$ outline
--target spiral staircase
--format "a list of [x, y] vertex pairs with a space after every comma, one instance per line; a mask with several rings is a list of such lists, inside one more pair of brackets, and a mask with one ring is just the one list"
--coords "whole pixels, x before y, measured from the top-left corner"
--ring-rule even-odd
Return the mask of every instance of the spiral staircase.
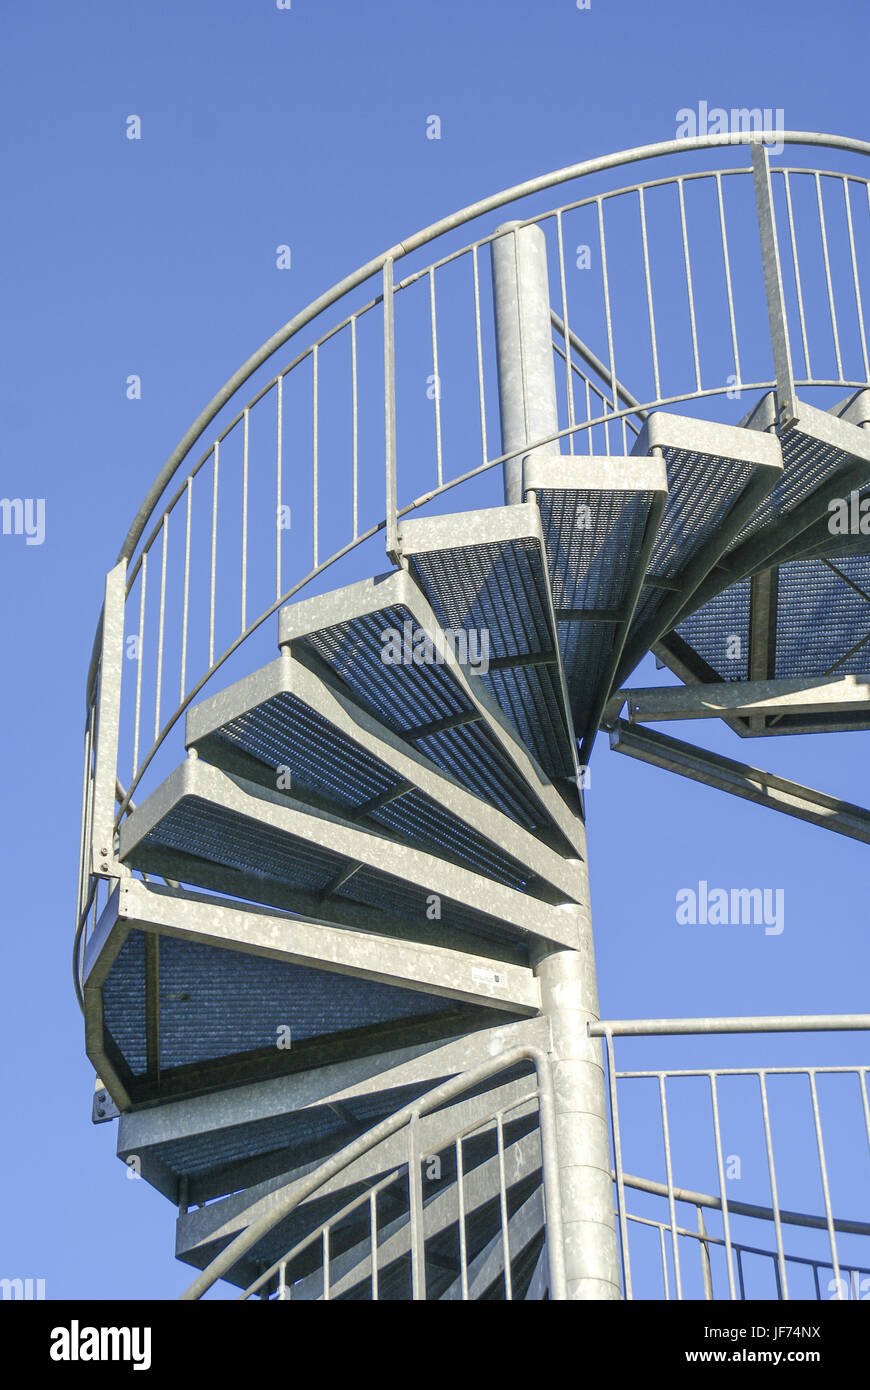
[[[736, 423], [721, 422], [629, 398], [600, 359], [597, 381], [633, 432], [623, 452], [575, 452], [556, 403], [552, 309], [541, 229], [510, 223], [492, 240], [505, 503], [414, 517], [396, 506], [387, 420], [388, 571], [277, 604], [277, 658], [182, 702], [185, 754], [134, 803], [117, 770], [124, 640], [136, 612], [133, 550], [110, 573], [91, 689], [77, 961], [89, 1056], [98, 1074], [94, 1119], [119, 1118], [118, 1156], [178, 1206], [176, 1256], [201, 1272], [185, 1297], [199, 1297], [221, 1277], [248, 1295], [285, 1300], [618, 1298], [627, 1294], [625, 1187], [653, 1190], [621, 1167], [611, 1046], [619, 1028], [598, 1021], [582, 791], [593, 743], [602, 728], [614, 749], [862, 840], [870, 840], [867, 812], [638, 726], [650, 720], [720, 717], [740, 736], [870, 729], [867, 662], [870, 538], [832, 534], [828, 520], [839, 499], [870, 495], [870, 387], [857, 380], [826, 410], [799, 397], [775, 328], [779, 267], [764, 259], [777, 376]], [[623, 684], [650, 650], [681, 679], [682, 686], [630, 691]], [[771, 187], [764, 145], [752, 144], [756, 192]], [[870, 1224], [829, 1214], [828, 1230], [870, 1235]], [[696, 1231], [708, 1298], [710, 1236]], [[393, 292], [393, 259], [382, 263], [384, 314]], [[694, 1202], [723, 1212], [730, 1274], [727, 1197]], [[689, 1200], [667, 1172], [675, 1246], [674, 1200]]]

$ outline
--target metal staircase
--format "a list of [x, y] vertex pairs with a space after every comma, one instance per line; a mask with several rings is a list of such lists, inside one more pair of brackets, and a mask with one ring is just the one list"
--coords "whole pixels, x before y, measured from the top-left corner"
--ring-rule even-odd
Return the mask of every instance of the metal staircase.
[[[224, 391], [158, 480], [109, 578], [89, 691], [76, 976], [98, 1086], [95, 1119], [119, 1118], [118, 1154], [179, 1207], [176, 1255], [201, 1272], [186, 1297], [198, 1297], [222, 1277], [248, 1296], [282, 1299], [559, 1299], [633, 1296], [628, 1221], [659, 1229], [665, 1295], [690, 1296], [679, 1246], [696, 1244], [704, 1297], [741, 1297], [747, 1254], [769, 1258], [781, 1298], [797, 1261], [838, 1281], [868, 1274], [838, 1254], [837, 1239], [870, 1236], [870, 1222], [833, 1212], [826, 1178], [824, 1216], [780, 1209], [766, 1109], [771, 1201], [729, 1206], [714, 1102], [720, 1190], [705, 1194], [667, 1168], [667, 1183], [624, 1173], [617, 1093], [634, 1074], [615, 1070], [614, 1036], [669, 1031], [665, 1022], [600, 1023], [590, 921], [583, 787], [595, 735], [604, 727], [615, 749], [862, 839], [867, 813], [634, 725], [652, 719], [721, 717], [740, 735], [870, 728], [864, 672], [870, 631], [870, 537], [831, 535], [829, 504], [870, 485], [870, 388], [839, 370], [849, 398], [826, 411], [796, 397], [780, 268], [764, 257], [774, 376], [745, 387], [759, 398], [737, 424], [661, 408], [726, 393], [701, 386], [693, 281], [688, 281], [696, 380], [680, 395], [629, 396], [616, 375], [609, 300], [602, 362], [569, 329], [562, 223], [571, 207], [603, 208], [601, 192], [550, 215], [503, 226], [448, 258], [471, 265], [483, 461], [446, 481], [442, 410], [437, 410], [437, 485], [406, 505], [398, 497], [396, 301], [427, 284], [434, 345], [437, 263], [394, 282], [397, 248], [287, 326], [282, 343], [373, 276], [381, 290], [319, 336], [227, 423], [184, 476], [178, 468], [227, 400]], [[318, 372], [334, 337], [351, 347], [353, 539], [320, 562]], [[295, 371], [311, 368], [314, 384], [312, 565], [289, 578], [280, 518], [295, 417], [285, 412]], [[356, 510], [364, 491], [361, 378], [361, 338], [382, 314], [387, 519], [361, 531]], [[235, 443], [242, 490], [241, 631], [219, 658], [217, 603], [228, 591], [221, 506], [229, 453]], [[250, 483], [273, 449], [279, 519], [273, 589], [256, 620], [249, 620], [250, 570], [259, 543]], [[479, 251], [490, 246], [502, 454], [488, 447]], [[857, 1030], [870, 1027], [865, 1015], [831, 1019], [671, 1021], [673, 1033]], [[393, 569], [300, 598], [326, 567], [364, 549], [383, 530]], [[712, 173], [721, 211], [723, 174], [751, 177], [763, 246], [777, 245], [766, 149], [751, 141], [753, 167]], [[412, 517], [455, 487], [487, 483], [504, 468], [505, 503]], [[651, 649], [686, 685], [630, 692], [623, 685]], [[782, 1224], [823, 1232], [830, 1253], [786, 1252]], [[626, 1188], [666, 1207], [665, 1219], [627, 1213]], [[198, 667], [190, 653], [197, 595], [208, 640]], [[147, 743], [145, 660], [154, 661], [153, 746]], [[260, 401], [277, 405], [273, 433], [254, 444]], [[870, 1144], [866, 1065], [833, 1068], [856, 1076]], [[277, 658], [264, 663], [259, 638], [277, 614]], [[732, 1234], [739, 1219], [766, 1224], [761, 1246]], [[562, 315], [554, 313], [547, 257], [557, 255]], [[240, 376], [246, 382], [279, 345], [272, 340]], [[733, 334], [732, 278], [744, 273], [724, 253]], [[176, 709], [165, 717], [171, 669], [178, 677]], [[695, 1208], [695, 1228], [679, 1225], [677, 1204]], [[196, 561], [197, 505], [207, 521]], [[555, 215], [557, 236], [549, 248], [542, 224]], [[402, 243], [402, 255], [441, 233]]]

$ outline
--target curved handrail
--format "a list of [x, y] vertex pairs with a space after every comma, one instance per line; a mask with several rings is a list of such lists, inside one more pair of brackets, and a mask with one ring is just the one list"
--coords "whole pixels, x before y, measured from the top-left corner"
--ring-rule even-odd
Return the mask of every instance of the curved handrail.
[[[870, 156], [870, 142], [817, 132], [741, 131], [726, 136], [710, 135], [672, 139], [594, 158], [513, 185], [444, 217], [399, 242], [354, 271], [309, 304], [268, 339], [231, 375], [189, 428], [156, 477], [135, 516], [119, 552], [117, 563], [130, 559], [163, 492], [199, 438], [241, 386], [286, 342], [333, 304], [394, 261], [462, 225], [510, 203], [576, 179], [628, 165], [674, 154], [728, 145], [741, 146], [775, 141], [783, 145], [819, 146]], [[98, 623], [87, 679], [88, 699], [92, 691], [98, 662], [100, 628]]]

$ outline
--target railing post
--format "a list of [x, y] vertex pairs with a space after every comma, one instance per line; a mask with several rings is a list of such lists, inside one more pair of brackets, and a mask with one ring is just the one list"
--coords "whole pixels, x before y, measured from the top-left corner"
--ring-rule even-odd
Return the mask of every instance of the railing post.
[[422, 1193], [421, 1156], [419, 1145], [419, 1119], [416, 1114], [411, 1116], [408, 1125], [408, 1168], [412, 1300], [419, 1301], [426, 1300], [425, 1249], [425, 1237]]
[[[539, 226], [506, 223], [491, 246], [502, 447], [503, 454], [552, 435], [559, 431], [545, 234]], [[523, 457], [536, 454], [551, 455], [561, 451], [557, 440], [539, 449], [518, 454], [503, 465], [505, 504], [523, 502]]]
[[384, 358], [386, 503], [386, 552], [391, 561], [396, 564], [400, 564], [397, 515], [396, 434], [395, 336], [394, 305], [394, 267], [392, 258], [386, 258], [383, 267]]
[[97, 711], [91, 850], [92, 873], [110, 874], [115, 861], [113, 846], [120, 716], [127, 561], [122, 561], [107, 574], [103, 615]]
[[764, 279], [776, 381], [779, 427], [787, 431], [796, 421], [794, 378], [772, 194], [768, 150], [760, 141], [753, 141], [750, 145]]
[[704, 1298], [709, 1301], [713, 1299], [713, 1293], [711, 1265], [707, 1240], [707, 1232], [702, 1209], [699, 1204], [696, 1208], [704, 1288]]

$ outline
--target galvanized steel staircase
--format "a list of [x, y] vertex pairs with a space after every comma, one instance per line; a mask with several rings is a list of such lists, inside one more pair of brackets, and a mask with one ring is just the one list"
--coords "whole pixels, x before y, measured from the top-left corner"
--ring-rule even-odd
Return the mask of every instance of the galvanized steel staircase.
[[[404, 522], [399, 531], [403, 568], [282, 609], [277, 660], [189, 710], [186, 761], [122, 822], [119, 855], [127, 871], [90, 946], [86, 991], [89, 1055], [122, 1114], [118, 1151], [180, 1206], [177, 1255], [200, 1270], [260, 1220], [264, 1232], [223, 1274], [233, 1283], [282, 1298], [545, 1298], [548, 1288], [540, 1084], [532, 1084], [534, 1049], [548, 1047], [534, 964], [543, 950], [578, 944], [578, 915], [587, 910], [581, 776], [612, 693], [653, 646], [686, 680], [744, 679], [827, 669], [831, 636], [783, 645], [789, 605], [805, 600], [808, 584], [842, 584], [857, 601], [839, 615], [838, 658], [856, 641], [867, 611], [854, 590], [870, 590], [867, 549], [838, 548], [826, 528], [828, 502], [870, 482], [867, 391], [830, 414], [799, 404], [793, 428], [777, 431], [774, 398], [765, 396], [738, 427], [653, 412], [629, 457], [533, 456], [526, 463], [522, 504]], [[398, 1132], [343, 1162], [283, 1215], [281, 1201], [344, 1148], [450, 1079], [476, 1072], [484, 1074], [433, 1112], [414, 1113], [410, 1161]], [[715, 663], [722, 630], [746, 633], [745, 657], [728, 671]], [[246, 1086], [244, 1107], [221, 1105], [227, 1087]], [[509, 1067], [496, 1065], [510, 1047], [528, 1050]]]

